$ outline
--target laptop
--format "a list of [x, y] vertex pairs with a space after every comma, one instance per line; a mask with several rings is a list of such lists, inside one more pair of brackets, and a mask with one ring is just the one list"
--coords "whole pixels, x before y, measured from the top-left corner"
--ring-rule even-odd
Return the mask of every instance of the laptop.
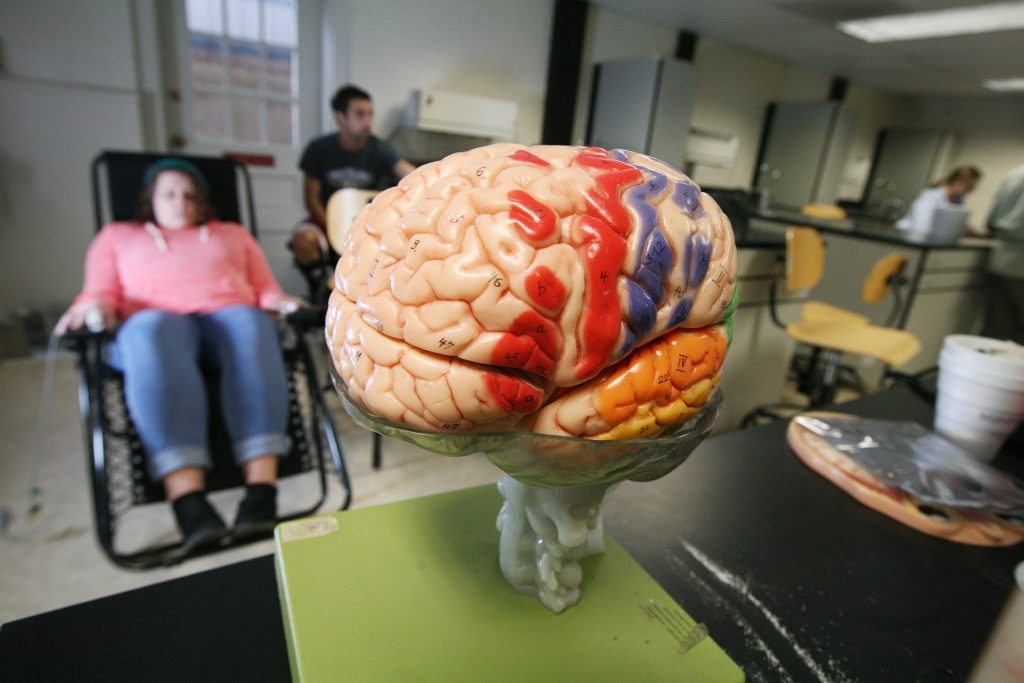
[[929, 242], [946, 244], [958, 241], [963, 235], [969, 212], [965, 207], [940, 207], [934, 209], [931, 227], [927, 235]]

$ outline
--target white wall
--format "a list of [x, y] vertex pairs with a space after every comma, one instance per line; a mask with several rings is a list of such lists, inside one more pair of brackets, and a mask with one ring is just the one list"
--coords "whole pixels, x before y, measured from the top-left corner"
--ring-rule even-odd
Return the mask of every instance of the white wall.
[[[701, 37], [693, 60], [698, 80], [691, 126], [736, 135], [740, 138], [740, 152], [735, 164], [727, 169], [697, 166], [693, 174], [697, 181], [707, 186], [750, 187], [767, 106], [772, 102], [821, 101], [827, 98], [831, 79], [830, 75], [800, 68], [766, 55]], [[574, 144], [584, 144], [594, 65], [604, 61], [653, 56], [673, 57], [679, 29], [626, 16], [591, 5], [585, 37], [573, 138]]]
[[885, 128], [912, 125], [916, 117], [918, 106], [912, 99], [893, 95], [871, 88], [850, 84], [844, 102], [855, 114], [853, 138], [846, 166], [847, 170], [842, 179], [839, 190], [839, 199], [860, 200], [863, 194], [879, 131]]
[[[986, 175], [967, 203], [975, 209], [974, 221], [982, 222], [999, 179], [1012, 167], [1024, 161], [1024, 97], [928, 98], [901, 96], [851, 83], [844, 101], [855, 117], [853, 139], [839, 197], [859, 200], [879, 130], [900, 126], [953, 129], [959, 140], [951, 162], [978, 164]], [[703, 185], [750, 188], [767, 105], [774, 102], [826, 101], [833, 75], [790, 64], [764, 54], [699, 37], [694, 60], [698, 81], [692, 126], [739, 136], [740, 152], [732, 168], [694, 167], [694, 178]], [[591, 5], [586, 29], [572, 143], [584, 143], [594, 64], [603, 61], [658, 55], [672, 57], [679, 29], [630, 17]]]
[[753, 177], [767, 106], [773, 102], [823, 101], [827, 98], [830, 80], [828, 75], [804, 70], [762, 54], [701, 38], [698, 42], [694, 62], [698, 75], [698, 88], [692, 123], [694, 127], [736, 135], [740, 141], [739, 157], [731, 168], [694, 167], [694, 178], [700, 185], [749, 188]]
[[[0, 3], [0, 240], [4, 262], [0, 272], [0, 318], [17, 308], [65, 305], [80, 286], [83, 253], [92, 233], [91, 201], [88, 196], [88, 163], [102, 148], [163, 149], [168, 128], [161, 109], [163, 89], [156, 38], [157, 0], [6, 0]], [[540, 139], [553, 0], [438, 0], [428, 3], [411, 0], [324, 0], [324, 97], [346, 80], [361, 84], [374, 94], [379, 114], [378, 132], [386, 136], [397, 124], [410, 92], [418, 88], [439, 88], [518, 101], [521, 112], [517, 140], [532, 144]], [[986, 214], [996, 185], [1005, 172], [1024, 160], [1024, 98], [1001, 96], [970, 98], [905, 98], [852, 84], [846, 102], [859, 114], [851, 161], [870, 157], [878, 129], [896, 125], [954, 129], [960, 137], [951, 162], [979, 164], [986, 176], [968, 201], [979, 224]], [[694, 58], [699, 78], [693, 125], [740, 135], [740, 157], [731, 169], [695, 168], [695, 178], [705, 185], [749, 187], [766, 106], [771, 101], [824, 100], [831, 75], [787, 64], [761, 54], [701, 38]], [[591, 87], [592, 65], [598, 61], [673, 53], [678, 29], [625, 17], [592, 5], [586, 33], [573, 141], [582, 143]], [[854, 197], [859, 189], [855, 177], [844, 185], [844, 195]], [[321, 119], [325, 129], [332, 124], [324, 102]]]
[[[163, 108], [164, 74], [158, 47], [159, 23], [171, 13], [157, 11], [157, 0], [96, 0], [86, 3], [69, 0], [5, 0], [0, 7], [0, 237], [5, 262], [0, 274], [0, 319], [18, 308], [56, 309], [67, 304], [81, 286], [83, 255], [94, 230], [87, 168], [101, 148], [165, 150], [169, 125]], [[378, 131], [386, 135], [396, 126], [412, 89], [437, 88], [515, 100], [519, 105], [518, 141], [535, 144], [540, 138], [553, 3], [549, 0], [508, 3], [501, 0], [440, 0], [429, 4], [407, 0], [324, 0], [324, 93], [330, 93], [340, 82], [355, 81], [374, 93], [379, 113]], [[291, 267], [278, 264], [279, 278]], [[324, 129], [331, 125], [331, 118], [323, 116]]]
[[[739, 157], [731, 168], [696, 167], [694, 174], [696, 181], [709, 186], [750, 187], [767, 105], [774, 101], [811, 101], [827, 98], [830, 79], [827, 75], [812, 73], [759, 53], [726, 45], [703, 37], [698, 40], [694, 63], [698, 80], [691, 126], [738, 135], [740, 139]], [[585, 41], [573, 138], [574, 144], [582, 144], [585, 137], [594, 65], [599, 62], [656, 55], [673, 57], [678, 33], [678, 28], [654, 24], [591, 5]]]
[[108, 88], [134, 89], [136, 85], [132, 52], [132, 28], [129, 0], [106, 0], [84, 3], [73, 0], [49, 0], [44, 4], [30, 0], [5, 0], [0, 6], [0, 42], [3, 48], [3, 63], [5, 75], [56, 82]]
[[326, 0], [325, 19], [331, 25], [327, 33], [336, 42], [327, 69], [333, 72], [334, 84], [325, 88], [325, 100], [340, 83], [352, 82], [369, 91], [375, 100], [377, 134], [386, 137], [400, 124], [402, 112], [413, 90], [431, 88], [516, 101], [520, 105], [516, 141], [531, 145], [540, 141], [553, 6], [551, 0], [436, 0], [428, 3], [414, 0]]
[[107, 0], [85, 3], [74, 0], [48, 0], [44, 12], [37, 1], [11, 0], [0, 4], [0, 46], [3, 68], [0, 74], [0, 208], [0, 252], [4, 255], [0, 274], [0, 317], [20, 308], [50, 308], [66, 305], [81, 285], [83, 255], [94, 230], [88, 180], [89, 161], [104, 147], [141, 148], [144, 139], [133, 44], [133, 10], [130, 0]]
[[645, 57], [670, 55], [674, 52], [677, 30], [621, 15], [591, 4], [589, 11], [580, 66], [580, 74], [571, 144], [584, 145], [593, 80], [594, 65], [601, 62]]

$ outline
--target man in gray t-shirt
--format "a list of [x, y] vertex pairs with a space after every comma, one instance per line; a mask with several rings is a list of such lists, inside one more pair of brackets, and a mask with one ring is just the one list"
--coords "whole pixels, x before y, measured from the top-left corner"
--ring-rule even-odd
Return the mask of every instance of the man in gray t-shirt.
[[338, 134], [332, 133], [317, 138], [310, 142], [303, 154], [299, 166], [307, 180], [311, 179], [320, 183], [319, 201], [322, 206], [326, 205], [331, 194], [338, 189], [349, 188], [377, 190], [385, 188], [393, 184], [395, 176], [394, 167], [401, 159], [389, 143], [371, 135], [360, 149], [353, 151], [346, 150], [342, 145]]
[[390, 144], [372, 135], [373, 105], [369, 93], [351, 85], [346, 85], [338, 90], [331, 101], [339, 131], [315, 138], [305, 149], [299, 164], [304, 176], [304, 199], [310, 217], [295, 228], [291, 246], [297, 262], [301, 267], [321, 263], [328, 252], [326, 237], [326, 203], [333, 192], [342, 188], [384, 189], [416, 168], [409, 162], [401, 158]]

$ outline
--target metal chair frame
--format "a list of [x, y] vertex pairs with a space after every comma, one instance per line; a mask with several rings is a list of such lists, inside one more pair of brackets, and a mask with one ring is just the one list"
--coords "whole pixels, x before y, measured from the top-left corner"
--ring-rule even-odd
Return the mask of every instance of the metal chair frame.
[[[807, 405], [780, 403], [758, 407], [746, 414], [741, 422], [741, 427], [754, 426], [762, 420], [772, 421], [783, 418], [779, 411], [794, 410], [804, 411], [828, 405], [834, 401], [843, 373], [855, 375], [858, 385], [863, 385], [855, 369], [841, 365], [842, 350], [809, 345], [810, 353], [804, 368], [796, 370], [797, 389], [809, 399]], [[815, 286], [823, 273], [822, 263], [816, 263], [804, 273], [791, 273], [791, 254], [778, 256], [780, 263], [785, 263], [786, 269], [782, 275], [772, 279], [769, 291], [769, 312], [773, 323], [782, 330], [786, 330], [786, 324], [781, 319], [778, 312], [778, 286], [784, 281], [789, 289], [801, 289]], [[908, 282], [903, 275], [901, 266], [885, 279], [886, 290], [892, 294], [894, 300], [885, 324], [887, 328], [898, 316], [903, 300], [901, 289]], [[816, 239], [802, 240], [796, 248], [813, 261], [824, 261], [824, 244], [819, 234]], [[787, 231], [787, 252], [792, 245], [792, 239], [794, 231]], [[872, 272], [878, 268], [877, 263]]]
[[[189, 558], [265, 539], [270, 533], [240, 538], [228, 537], [224, 543], [186, 553], [180, 542], [155, 546], [132, 552], [120, 552], [115, 543], [119, 518], [134, 506], [165, 500], [161, 486], [146, 475], [144, 451], [123, 400], [123, 377], [106, 362], [108, 334], [79, 331], [67, 334], [64, 342], [78, 354], [78, 392], [98, 543], [105, 554], [116, 565], [134, 570], [172, 565]], [[289, 379], [289, 429], [293, 450], [280, 462], [280, 477], [316, 470], [319, 492], [317, 500], [310, 506], [278, 517], [283, 521], [312, 514], [323, 505], [328, 491], [323, 453], [326, 445], [343, 489], [342, 511], [351, 505], [351, 487], [344, 456], [305, 335], [323, 316], [322, 309], [294, 313], [281, 323], [282, 348]], [[216, 386], [206, 387], [213, 398], [210, 402], [210, 444], [213, 467], [207, 479], [207, 489], [216, 491], [243, 485], [242, 473], [230, 456], [230, 445], [216, 398]], [[128, 152], [103, 152], [92, 163], [93, 194], [97, 231], [106, 221], [126, 218], [114, 213], [104, 216], [102, 186], [104, 164], [125, 160], [144, 167], [166, 156]], [[204, 170], [211, 166], [232, 170], [245, 192], [252, 234], [256, 234], [251, 185], [247, 169], [238, 161], [208, 157], [184, 157]]]

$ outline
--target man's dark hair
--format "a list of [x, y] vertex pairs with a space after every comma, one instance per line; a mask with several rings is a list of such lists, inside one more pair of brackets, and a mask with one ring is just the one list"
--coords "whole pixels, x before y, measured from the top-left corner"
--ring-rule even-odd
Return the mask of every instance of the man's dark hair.
[[331, 106], [334, 111], [339, 113], [346, 114], [350, 101], [355, 99], [372, 100], [371, 95], [359, 87], [349, 84], [338, 89], [331, 100]]

